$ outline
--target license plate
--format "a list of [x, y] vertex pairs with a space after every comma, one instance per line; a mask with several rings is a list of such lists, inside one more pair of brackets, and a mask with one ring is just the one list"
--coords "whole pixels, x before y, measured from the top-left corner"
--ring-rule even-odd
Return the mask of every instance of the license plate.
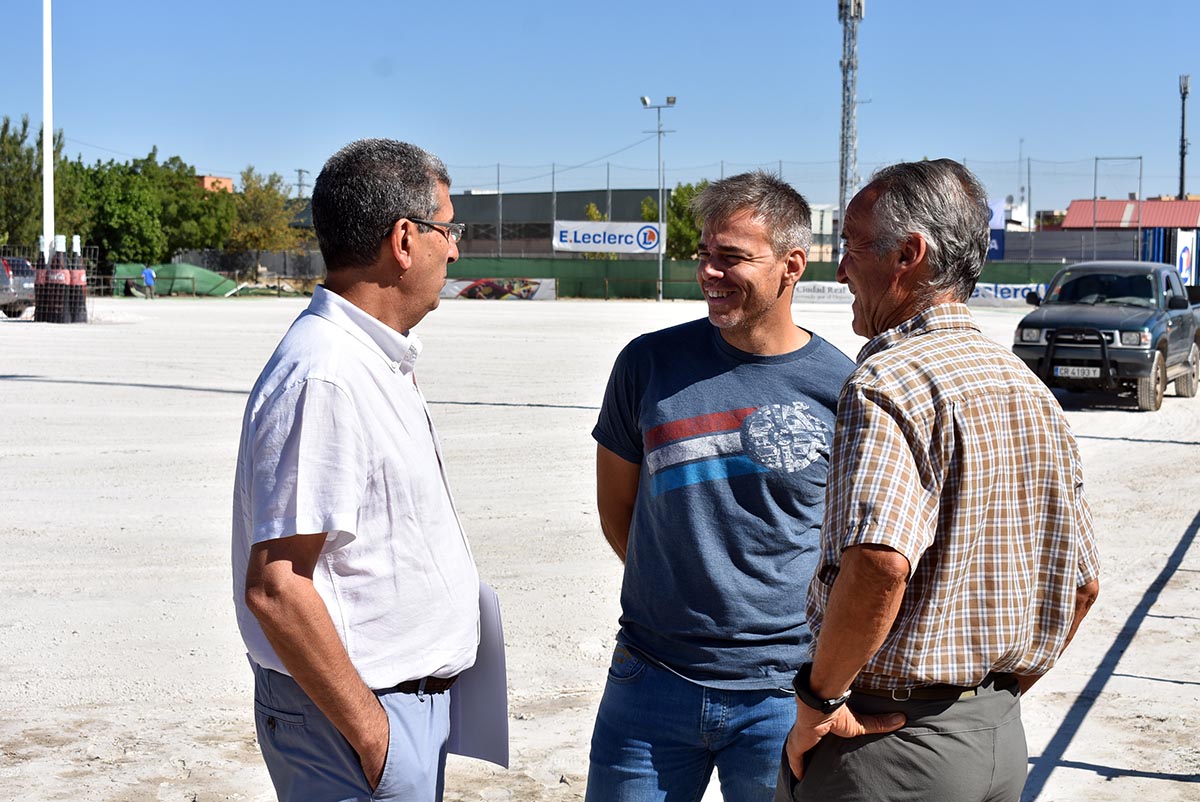
[[1100, 374], [1100, 367], [1075, 366], [1054, 366], [1054, 376], [1065, 378], [1099, 378]]

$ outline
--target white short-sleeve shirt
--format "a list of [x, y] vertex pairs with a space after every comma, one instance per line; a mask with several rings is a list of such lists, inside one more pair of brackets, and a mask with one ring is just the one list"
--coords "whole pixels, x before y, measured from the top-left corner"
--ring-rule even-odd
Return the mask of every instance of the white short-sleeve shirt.
[[414, 334], [402, 335], [336, 294], [318, 286], [307, 310], [297, 318], [271, 357], [251, 393], [244, 416], [235, 483], [232, 530], [233, 592], [239, 626], [251, 659], [261, 666], [287, 673], [244, 600], [249, 550], [256, 543], [298, 534], [328, 533], [312, 580], [355, 667], [368, 687], [379, 689], [426, 676], [452, 676], [473, 665], [478, 639], [478, 577], [468, 542], [462, 530], [443, 469], [440, 445], [412, 371], [422, 345]]

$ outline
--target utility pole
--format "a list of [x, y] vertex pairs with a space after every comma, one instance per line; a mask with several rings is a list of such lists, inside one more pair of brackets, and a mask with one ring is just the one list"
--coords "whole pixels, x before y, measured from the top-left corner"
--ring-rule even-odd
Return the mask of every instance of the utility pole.
[[1186, 100], [1189, 93], [1190, 75], [1180, 75], [1179, 84], [1181, 100], [1181, 122], [1180, 155], [1179, 190], [1178, 199], [1183, 201], [1186, 197], [1185, 188], [1185, 163], [1188, 143], [1186, 137]]
[[298, 198], [304, 198], [306, 185], [304, 181], [304, 177], [309, 171], [302, 168], [296, 168], [298, 178], [297, 182], [298, 192]]
[[857, 69], [857, 27], [865, 12], [865, 0], [838, 0], [838, 18], [843, 27], [843, 53], [841, 62], [842, 78], [842, 107], [840, 149], [839, 210], [837, 239], [839, 259], [841, 254], [840, 229], [844, 224], [848, 197], [858, 180], [857, 169], [856, 89]]

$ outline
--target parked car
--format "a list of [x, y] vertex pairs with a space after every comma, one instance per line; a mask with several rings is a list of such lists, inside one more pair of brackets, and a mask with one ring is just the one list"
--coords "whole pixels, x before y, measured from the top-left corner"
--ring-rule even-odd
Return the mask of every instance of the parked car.
[[1194, 397], [1200, 384], [1200, 312], [1194, 304], [1200, 287], [1184, 287], [1176, 269], [1172, 265], [1138, 262], [1091, 262], [1063, 268], [1050, 280], [1044, 301], [1035, 291], [1027, 294], [1026, 301], [1039, 307], [1021, 320], [1015, 332], [1013, 350], [1049, 387], [1134, 394], [1140, 410], [1152, 411], [1160, 409], [1166, 385], [1173, 380], [1177, 396]]
[[29, 260], [18, 257], [2, 257], [0, 261], [0, 310], [8, 317], [19, 317], [23, 311], [34, 303], [34, 284], [35, 276], [34, 269]]

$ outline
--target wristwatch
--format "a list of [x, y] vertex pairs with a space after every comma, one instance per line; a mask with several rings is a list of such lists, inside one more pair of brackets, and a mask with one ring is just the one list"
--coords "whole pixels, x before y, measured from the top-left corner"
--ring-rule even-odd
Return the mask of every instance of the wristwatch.
[[810, 682], [813, 665], [810, 661], [800, 666], [793, 680], [793, 689], [798, 699], [806, 705], [827, 715], [833, 713], [845, 704], [851, 696], [851, 691], [847, 690], [839, 697], [831, 699], [823, 699], [816, 696], [811, 689]]

